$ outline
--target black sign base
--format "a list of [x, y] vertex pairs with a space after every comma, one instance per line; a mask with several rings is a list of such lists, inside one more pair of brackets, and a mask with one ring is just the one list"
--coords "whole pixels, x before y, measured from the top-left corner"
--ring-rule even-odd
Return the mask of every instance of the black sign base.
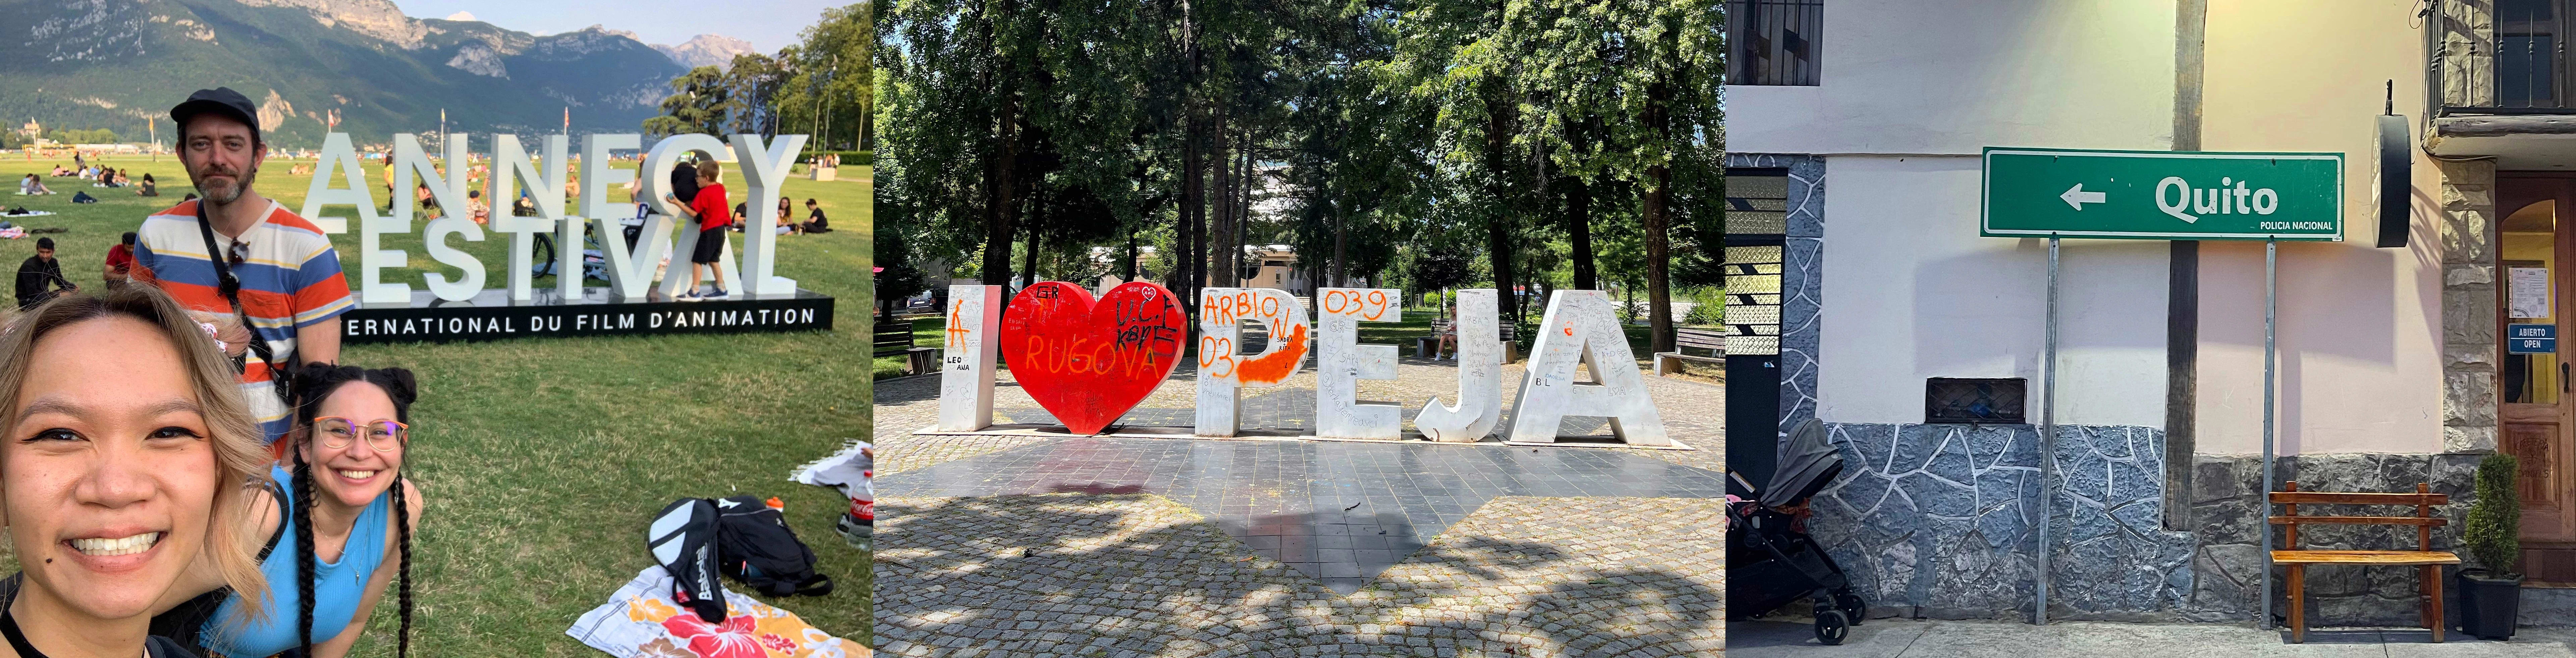
[[832, 329], [833, 297], [800, 289], [792, 294], [759, 296], [737, 293], [723, 300], [683, 302], [663, 298], [657, 293], [640, 300], [618, 297], [608, 288], [584, 288], [582, 297], [569, 300], [552, 288], [541, 288], [527, 301], [510, 301], [507, 289], [486, 289], [467, 301], [447, 302], [424, 290], [414, 290], [409, 304], [361, 304], [341, 317], [344, 343], [477, 341], [519, 338], [649, 334], [775, 332]]

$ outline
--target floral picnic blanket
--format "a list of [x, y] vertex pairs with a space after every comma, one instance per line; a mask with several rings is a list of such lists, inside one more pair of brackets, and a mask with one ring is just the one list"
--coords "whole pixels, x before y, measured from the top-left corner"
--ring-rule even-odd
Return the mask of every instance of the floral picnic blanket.
[[611, 596], [610, 602], [583, 614], [566, 633], [592, 647], [620, 658], [870, 658], [872, 651], [858, 643], [835, 637], [804, 622], [797, 615], [727, 590], [728, 618], [720, 623], [709, 623], [670, 601], [672, 579], [662, 567], [649, 567]]

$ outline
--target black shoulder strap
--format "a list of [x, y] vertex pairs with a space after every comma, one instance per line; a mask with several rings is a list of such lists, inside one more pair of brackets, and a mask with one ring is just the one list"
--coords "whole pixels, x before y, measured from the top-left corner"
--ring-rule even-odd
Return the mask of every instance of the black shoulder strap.
[[4, 637], [20, 658], [47, 658], [46, 654], [34, 648], [24, 635], [14, 618], [14, 614], [0, 607], [0, 635]]
[[241, 283], [229, 269], [225, 254], [219, 252], [206, 213], [206, 201], [201, 198], [196, 203], [196, 217], [208, 259], [217, 273], [219, 291], [229, 304], [237, 318], [251, 338], [247, 350], [270, 368], [271, 377], [281, 398], [287, 395], [286, 378], [289, 374], [277, 366], [273, 350], [247, 315], [239, 294]]
[[279, 518], [280, 522], [276, 531], [272, 532], [264, 545], [257, 554], [256, 560], [264, 562], [279, 544], [282, 536], [286, 533], [288, 524], [291, 520], [291, 513], [290, 502], [282, 487], [271, 487], [272, 498], [277, 501]]

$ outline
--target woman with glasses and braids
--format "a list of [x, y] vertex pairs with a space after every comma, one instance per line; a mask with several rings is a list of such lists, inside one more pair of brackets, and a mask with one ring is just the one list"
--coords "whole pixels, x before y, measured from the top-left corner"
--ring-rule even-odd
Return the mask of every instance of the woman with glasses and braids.
[[[192, 598], [154, 621], [156, 629], [168, 628], [172, 637], [201, 646], [209, 655], [243, 658], [282, 654], [337, 658], [349, 652], [388, 584], [395, 584], [401, 620], [394, 653], [407, 657], [413, 607], [410, 572], [412, 536], [421, 511], [419, 491], [402, 473], [408, 438], [408, 407], [417, 394], [414, 379], [408, 370], [310, 364], [296, 372], [293, 386], [295, 430], [288, 435], [287, 464], [273, 465], [265, 500], [284, 516], [267, 515], [268, 544], [259, 566], [266, 576], [267, 594], [253, 602], [200, 575]], [[247, 613], [254, 608], [272, 611], [264, 617]]]

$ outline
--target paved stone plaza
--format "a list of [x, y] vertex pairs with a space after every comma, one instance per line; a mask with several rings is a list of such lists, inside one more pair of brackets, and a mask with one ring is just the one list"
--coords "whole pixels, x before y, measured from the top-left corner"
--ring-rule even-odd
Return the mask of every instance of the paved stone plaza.
[[[881, 649], [893, 655], [1133, 656], [1264, 655], [1654, 656], [1715, 655], [1723, 647], [1723, 477], [1718, 471], [1722, 390], [1704, 383], [1647, 378], [1674, 437], [1702, 450], [1471, 445], [1389, 442], [910, 434], [935, 418], [937, 381], [925, 377], [879, 382], [876, 414], [880, 451], [877, 620]], [[1246, 397], [1246, 427], [1294, 430], [1311, 423], [1312, 373]], [[1362, 381], [1361, 397], [1415, 404], [1454, 387], [1454, 368], [1408, 359], [1394, 381]], [[1185, 425], [1195, 383], [1181, 373], [1119, 422], [1132, 425]], [[1003, 372], [996, 385], [997, 422], [1044, 422], [1044, 414]], [[1599, 419], [1569, 418], [1567, 435], [1608, 434]]]
[[1977, 620], [1875, 619], [1852, 629], [1842, 645], [1822, 646], [1813, 637], [1810, 622], [1805, 617], [1739, 621], [1730, 626], [1730, 651], [1735, 658], [2160, 658], [2215, 656], [2272, 658], [2576, 658], [2576, 628], [2524, 627], [2509, 641], [2486, 641], [2450, 632], [2443, 643], [2431, 643], [2429, 630], [2400, 628], [2310, 628], [2304, 644], [2289, 643], [2286, 631], [2257, 629], [2248, 624], [2142, 624], [2099, 622], [2056, 622], [2044, 627], [2011, 621]]

